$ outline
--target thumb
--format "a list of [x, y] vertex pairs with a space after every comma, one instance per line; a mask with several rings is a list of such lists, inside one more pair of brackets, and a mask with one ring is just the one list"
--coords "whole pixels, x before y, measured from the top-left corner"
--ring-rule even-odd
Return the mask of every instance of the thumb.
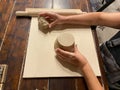
[[78, 51], [79, 51], [77, 45], [75, 45], [74, 48], [75, 52]]

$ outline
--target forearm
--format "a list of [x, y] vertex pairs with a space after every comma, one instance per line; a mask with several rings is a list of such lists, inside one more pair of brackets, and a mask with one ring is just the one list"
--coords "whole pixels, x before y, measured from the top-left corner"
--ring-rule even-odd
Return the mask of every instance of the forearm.
[[67, 16], [65, 19], [64, 23], [70, 23], [74, 24], [87, 25], [95, 25], [98, 20], [99, 14], [100, 13], [84, 13], [86, 14], [75, 15]]
[[103, 89], [97, 78], [94, 73], [89, 64], [85, 65], [82, 69], [83, 75], [85, 79], [88, 86], [88, 89], [91, 90], [103, 90]]
[[96, 25], [107, 26], [115, 28], [120, 28], [120, 13], [110, 13], [98, 12], [94, 12], [92, 13], [88, 13], [77, 15], [67, 16], [64, 21], [64, 23], [78, 24], [83, 25], [89, 25], [87, 26]]

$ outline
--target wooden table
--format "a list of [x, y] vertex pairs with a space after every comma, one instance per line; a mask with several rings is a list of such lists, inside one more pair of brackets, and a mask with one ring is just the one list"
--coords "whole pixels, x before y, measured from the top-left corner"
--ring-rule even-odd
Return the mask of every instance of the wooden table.
[[[24, 60], [27, 46], [27, 40], [29, 32], [31, 18], [26, 18], [24, 17], [20, 18], [16, 18], [15, 12], [17, 11], [15, 10], [25, 10], [25, 8], [34, 8], [32, 7], [39, 8], [64, 8], [81, 9], [82, 11], [89, 12], [91, 11], [90, 7], [89, 0], [0, 0], [0, 51], [0, 64], [7, 64], [8, 66], [7, 76], [6, 81], [4, 86], [4, 90], [87, 90], [87, 86], [85, 82], [84, 78], [53, 78], [35, 79], [23, 79], [22, 76], [25, 59]], [[95, 36], [95, 41], [97, 41], [96, 34], [96, 32], [92, 32]], [[96, 47], [97, 51], [98, 49], [98, 55], [100, 59], [100, 57], [99, 48]], [[100, 81], [101, 81], [101, 77], [98, 77]], [[107, 87], [105, 83], [105, 88], [107, 88]], [[100, 64], [101, 66], [101, 62], [100, 60]], [[97, 44], [96, 44], [97, 46], [99, 45]], [[103, 75], [104, 77], [104, 72]]]

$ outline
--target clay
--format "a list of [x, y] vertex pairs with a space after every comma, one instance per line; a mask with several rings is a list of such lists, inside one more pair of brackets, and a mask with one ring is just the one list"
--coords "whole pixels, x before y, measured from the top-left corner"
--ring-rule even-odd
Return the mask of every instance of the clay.
[[63, 33], [61, 34], [60, 34], [57, 38], [56, 42], [58, 47], [66, 51], [74, 52], [72, 51], [74, 51], [74, 47], [75, 41], [73, 35], [69, 33]]
[[38, 24], [39, 30], [42, 30], [50, 28], [49, 27], [49, 23], [44, 17], [40, 17], [39, 15], [38, 20]]

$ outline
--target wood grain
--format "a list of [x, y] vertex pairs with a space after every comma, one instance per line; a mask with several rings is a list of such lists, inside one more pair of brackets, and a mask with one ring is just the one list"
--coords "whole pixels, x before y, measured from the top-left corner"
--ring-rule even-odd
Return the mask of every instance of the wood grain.
[[[9, 0], [11, 1], [7, 0], [2, 0], [0, 3], [0, 46], [3, 41], [4, 36], [6, 32], [7, 26], [11, 15], [12, 9], [14, 6], [14, 0]], [[9, 7], [8, 8], [8, 6], [9, 6]]]
[[[2, 46], [1, 52], [0, 54], [0, 58], [2, 63], [7, 63], [9, 68], [8, 67], [7, 79], [5, 84], [5, 88], [3, 89], [8, 90], [17, 90], [18, 88], [20, 75], [21, 73], [21, 68], [23, 61], [24, 53], [23, 53], [25, 49], [25, 41], [27, 33], [25, 33], [26, 31], [24, 30], [29, 29], [25, 26], [24, 28], [24, 25], [29, 25], [29, 21], [26, 19], [22, 20], [21, 19], [19, 23], [17, 19], [16, 21], [15, 11], [18, 9], [22, 9], [21, 10], [25, 8], [25, 5], [27, 5], [30, 0], [28, 0], [28, 2], [26, 2], [23, 0], [22, 1], [14, 2], [15, 4], [13, 11], [11, 15], [12, 15], [9, 23], [8, 26], [4, 42]], [[25, 22], [26, 20], [26, 24], [23, 24], [23, 22]], [[20, 28], [17, 28], [18, 27]]]
[[58, 78], [60, 79], [56, 78], [58, 79], [54, 78], [52, 79], [51, 79], [49, 83], [50, 83], [49, 90], [76, 90], [75, 84], [75, 80], [72, 78]]
[[[9, 12], [13, 14], [10, 15], [12, 15], [9, 23], [8, 26], [4, 42], [2, 46], [1, 52], [0, 55], [0, 60], [1, 58], [0, 62], [3, 63], [9, 64], [8, 65], [8, 70], [7, 79], [5, 84], [5, 88], [3, 89], [8, 90], [18, 90], [20, 87], [20, 85], [22, 86], [21, 89], [22, 90], [27, 90], [26, 88], [33, 88], [36, 83], [39, 84], [38, 82], [31, 80], [26, 80], [28, 81], [21, 79], [22, 75], [22, 71], [23, 71], [22, 65], [24, 65], [24, 57], [25, 53], [24, 52], [26, 48], [27, 43], [27, 39], [29, 30], [30, 22], [30, 18], [16, 18], [15, 13], [16, 10], [24, 10], [26, 6], [27, 7], [31, 7], [33, 6], [33, 2], [35, 1], [32, 0], [17, 0], [14, 7], [13, 12]], [[24, 82], [23, 83], [24, 84], [25, 81], [26, 82], [25, 86], [21, 85], [20, 82]], [[32, 87], [29, 86], [29, 82], [32, 82], [34, 83], [30, 86]], [[40, 80], [39, 82], [41, 82]], [[29, 90], [31, 90], [29, 89], [27, 89]], [[32, 90], [34, 89], [31, 89]]]
[[[35, 89], [41, 90], [48, 89], [48, 79], [43, 79], [37, 78], [35, 79], [22, 79], [21, 85], [20, 86], [20, 90], [37, 90]], [[33, 7], [45, 8], [47, 6], [46, 3], [48, 1], [50, 4], [51, 2], [50, 3], [51, 0], [35, 0], [33, 4]], [[49, 7], [48, 5], [47, 9]], [[29, 27], [30, 27], [30, 26], [29, 25]], [[27, 44], [26, 43], [26, 45], [27, 45]], [[27, 49], [27, 46], [26, 47]]]

